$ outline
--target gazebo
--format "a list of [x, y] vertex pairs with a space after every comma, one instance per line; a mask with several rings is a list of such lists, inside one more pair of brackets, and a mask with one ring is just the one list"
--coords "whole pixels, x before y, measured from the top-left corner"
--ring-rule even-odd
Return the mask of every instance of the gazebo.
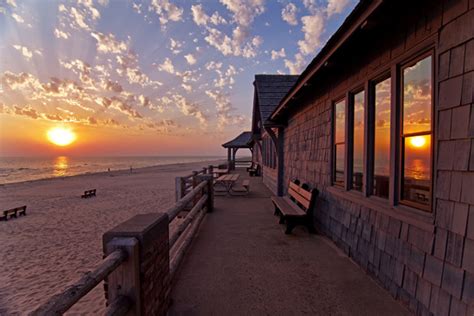
[[232, 140], [221, 145], [228, 150], [228, 164], [229, 170], [235, 170], [235, 161], [236, 153], [239, 149], [243, 148], [247, 148], [251, 151], [253, 151], [254, 142], [251, 131], [245, 131]]

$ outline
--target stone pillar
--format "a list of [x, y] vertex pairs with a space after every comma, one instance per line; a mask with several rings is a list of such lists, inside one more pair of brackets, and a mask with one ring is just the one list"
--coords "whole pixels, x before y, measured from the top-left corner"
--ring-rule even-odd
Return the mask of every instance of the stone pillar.
[[[133, 300], [134, 306], [130, 315], [166, 315], [170, 302], [169, 244], [168, 215], [164, 213], [150, 213], [137, 215], [113, 228], [103, 235], [103, 242], [104, 256], [120, 246], [118, 242], [126, 237], [129, 241], [135, 239], [138, 244], [137, 251], [137, 264], [126, 266], [113, 272], [107, 279], [104, 286], [108, 306], [115, 300], [117, 295], [126, 295]], [[136, 284], [132, 288], [132, 293], [121, 293], [121, 290], [130, 279]]]
[[228, 155], [227, 153], [228, 159], [227, 157], [228, 163], [228, 168], [230, 171], [231, 167], [231, 158], [232, 160], [231, 153], [231, 148], [228, 148]]

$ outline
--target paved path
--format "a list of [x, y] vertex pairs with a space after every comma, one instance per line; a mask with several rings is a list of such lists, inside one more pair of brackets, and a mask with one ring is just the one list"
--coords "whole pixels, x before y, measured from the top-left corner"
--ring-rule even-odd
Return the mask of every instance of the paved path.
[[251, 194], [244, 197], [217, 197], [215, 203], [216, 207], [215, 212], [206, 216], [198, 233], [180, 268], [171, 294], [173, 302], [169, 315], [371, 315], [404, 315], [410, 313], [380, 287], [325, 238], [317, 235], [309, 235], [304, 228], [296, 228], [293, 235], [285, 235], [283, 226], [279, 225], [277, 218], [273, 216], [273, 207], [269, 198], [271, 194], [261, 182], [261, 178], [251, 178]]

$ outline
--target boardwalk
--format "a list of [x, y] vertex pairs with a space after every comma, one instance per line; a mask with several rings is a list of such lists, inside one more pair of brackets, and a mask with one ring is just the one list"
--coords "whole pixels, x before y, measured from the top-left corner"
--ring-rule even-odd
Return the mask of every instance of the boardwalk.
[[273, 208], [269, 198], [271, 194], [261, 182], [261, 178], [251, 178], [251, 194], [243, 197], [217, 197], [215, 212], [206, 217], [179, 271], [172, 292], [173, 304], [170, 311], [171, 315], [296, 315], [302, 314], [313, 315], [403, 315], [409, 313], [384, 290], [380, 288], [361, 270], [324, 238], [316, 235], [310, 235], [302, 228], [296, 228], [291, 236], [284, 235], [282, 226], [277, 224], [278, 220], [273, 215]]

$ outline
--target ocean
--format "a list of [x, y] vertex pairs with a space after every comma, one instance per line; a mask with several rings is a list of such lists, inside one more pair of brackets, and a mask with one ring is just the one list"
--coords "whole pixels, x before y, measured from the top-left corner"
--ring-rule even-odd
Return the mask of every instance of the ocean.
[[169, 156], [147, 157], [82, 157], [58, 156], [56, 157], [0, 157], [0, 184], [4, 184], [34, 180], [60, 177], [99, 172], [112, 171], [127, 169], [131, 167], [135, 168], [182, 163], [201, 162], [227, 159], [222, 156]]

